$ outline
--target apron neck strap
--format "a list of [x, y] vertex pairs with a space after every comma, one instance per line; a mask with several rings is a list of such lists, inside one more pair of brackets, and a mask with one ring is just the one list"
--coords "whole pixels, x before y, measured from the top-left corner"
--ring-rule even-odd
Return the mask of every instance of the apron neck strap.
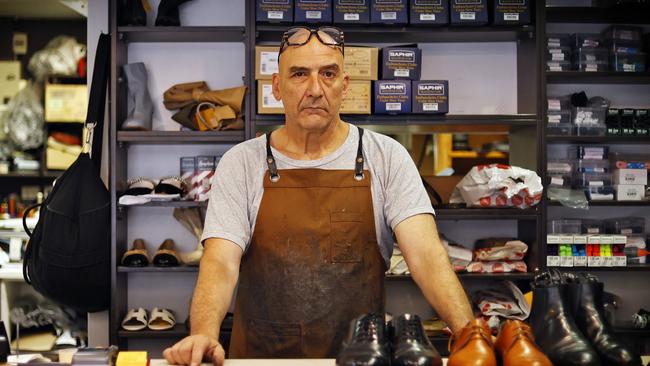
[[[266, 161], [267, 165], [270, 176], [271, 182], [277, 182], [280, 178], [274, 156], [272, 154], [270, 141], [272, 132], [268, 132], [266, 135], [266, 154], [267, 152]], [[355, 171], [354, 178], [359, 181], [364, 179], [364, 174], [363, 172], [364, 162], [362, 140], [363, 139], [364, 129], [357, 126], [359, 133], [359, 137], [357, 153], [355, 161]]]

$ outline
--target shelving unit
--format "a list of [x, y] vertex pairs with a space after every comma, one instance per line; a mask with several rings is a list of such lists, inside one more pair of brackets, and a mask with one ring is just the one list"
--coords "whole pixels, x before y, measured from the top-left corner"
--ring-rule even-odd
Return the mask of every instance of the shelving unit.
[[626, 72], [584, 72], [576, 71], [556, 72], [546, 71], [547, 84], [650, 84], [650, 73]]

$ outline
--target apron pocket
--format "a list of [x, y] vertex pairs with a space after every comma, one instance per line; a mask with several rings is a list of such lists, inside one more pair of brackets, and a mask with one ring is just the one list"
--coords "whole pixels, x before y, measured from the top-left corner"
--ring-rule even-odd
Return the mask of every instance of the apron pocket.
[[332, 263], [356, 263], [361, 262], [362, 233], [363, 225], [360, 214], [356, 213], [340, 212], [330, 213], [331, 234], [330, 237], [330, 258]]
[[247, 358], [298, 358], [302, 357], [302, 333], [300, 323], [275, 322], [259, 319], [251, 319], [248, 323], [246, 338], [248, 344], [247, 349]]

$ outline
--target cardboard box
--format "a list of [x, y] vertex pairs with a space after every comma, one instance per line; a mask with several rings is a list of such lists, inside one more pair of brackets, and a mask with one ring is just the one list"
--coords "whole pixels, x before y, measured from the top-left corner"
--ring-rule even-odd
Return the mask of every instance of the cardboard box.
[[87, 84], [54, 84], [46, 83], [45, 88], [45, 109], [44, 117], [46, 122], [85, 122], [88, 105]]
[[407, 0], [371, 0], [371, 24], [380, 24], [403, 25], [408, 24], [408, 15]]
[[295, 0], [294, 15], [294, 23], [324, 23], [328, 24], [332, 23], [332, 0]]
[[74, 163], [79, 155], [82, 151], [82, 147], [75, 145], [67, 145], [53, 141], [51, 137], [48, 141], [46, 151], [46, 168], [53, 170], [66, 170]]
[[410, 11], [409, 23], [415, 25], [445, 25], [449, 24], [449, 0], [411, 0], [409, 5]]
[[273, 74], [278, 72], [278, 62], [279, 46], [255, 46], [255, 80], [271, 80]]
[[487, 24], [489, 20], [488, 13], [487, 0], [450, 0], [450, 24], [453, 25], [481, 26]]
[[282, 23], [289, 23], [293, 22], [294, 0], [256, 0], [256, 22]]
[[435, 80], [431, 81], [412, 81], [412, 113], [445, 114], [449, 112], [449, 84], [447, 80]]
[[271, 80], [258, 80], [257, 85], [257, 114], [283, 114], [284, 112], [282, 101], [277, 101], [272, 93], [272, 84]]
[[613, 183], [616, 185], [647, 185], [648, 181], [647, 179], [648, 175], [648, 171], [645, 169], [614, 169], [613, 172]]
[[333, 0], [333, 24], [370, 24], [370, 0]]
[[0, 61], [0, 104], [6, 104], [18, 93], [21, 76], [21, 66], [19, 61]]
[[374, 93], [374, 114], [402, 114], [411, 112], [411, 80], [380, 80], [375, 82]]
[[531, 0], [493, 0], [493, 16], [494, 14], [493, 24], [498, 25], [525, 25], [531, 23]]
[[344, 69], [351, 79], [358, 80], [378, 80], [378, 59], [379, 49], [374, 47], [362, 47], [352, 46], [350, 47], [345, 47], [344, 65]]
[[388, 47], [382, 49], [382, 79], [396, 79], [419, 80], [421, 73], [421, 50], [416, 47]]
[[616, 191], [616, 201], [640, 201], [644, 199], [645, 195], [645, 185], [615, 185], [614, 188]]
[[349, 84], [349, 88], [346, 96], [343, 100], [340, 109], [340, 114], [371, 114], [372, 92], [372, 82], [369, 80], [351, 80]]

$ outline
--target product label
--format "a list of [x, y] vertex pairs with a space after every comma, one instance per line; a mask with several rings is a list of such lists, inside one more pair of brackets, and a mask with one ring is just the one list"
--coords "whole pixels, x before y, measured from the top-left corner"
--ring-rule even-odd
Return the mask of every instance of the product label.
[[416, 54], [414, 51], [406, 50], [388, 50], [388, 61], [398, 63], [416, 63]]
[[399, 83], [384, 83], [380, 85], [380, 94], [383, 95], [406, 95], [406, 88], [405, 84]]
[[476, 18], [476, 13], [472, 12], [461, 12], [460, 15], [460, 19], [463, 20], [475, 20]]
[[504, 20], [509, 21], [519, 21], [519, 14], [515, 13], [505, 13], [504, 16]]
[[588, 258], [588, 266], [591, 267], [599, 267], [603, 266], [603, 262], [602, 257], [596, 256], [591, 256], [589, 257]]
[[348, 13], [344, 14], [344, 20], [349, 21], [357, 21], [361, 18], [360, 17], [358, 13]]
[[386, 110], [389, 111], [401, 111], [401, 103], [386, 103]]
[[280, 11], [269, 11], [267, 14], [268, 19], [281, 20], [284, 18], [284, 12]]
[[551, 180], [551, 185], [562, 186], [564, 185], [564, 181], [563, 178], [556, 177], [552, 177]]
[[420, 84], [417, 91], [419, 96], [420, 95], [444, 95], [445, 93], [445, 88], [444, 84]]
[[560, 257], [558, 256], [547, 256], [547, 266], [550, 267], [559, 267], [560, 265]]
[[563, 267], [572, 267], [574, 266], [573, 257], [571, 256], [561, 256], [560, 259], [560, 266]]
[[271, 75], [279, 72], [278, 65], [278, 56], [279, 52], [260, 52], [260, 74], [267, 75]]
[[397, 18], [397, 13], [395, 12], [381, 12], [381, 19], [384, 20], [396, 20]]
[[588, 265], [587, 257], [585, 256], [576, 256], [578, 257], [573, 257], [574, 265], [576, 267], [587, 267]]
[[614, 266], [619, 267], [623, 267], [627, 266], [627, 257], [624, 255], [614, 256]]
[[410, 73], [410, 70], [406, 69], [398, 69], [394, 70], [394, 76], [397, 77], [409, 77]]
[[197, 162], [197, 170], [200, 171], [207, 171], [214, 170], [216, 167], [215, 160], [216, 160], [214, 156], [199, 156], [196, 158]]
[[272, 85], [266, 84], [262, 86], [263, 90], [262, 89], [263, 99], [262, 104], [264, 108], [283, 108], [283, 104], [281, 100], [280, 101], [276, 100], [274, 96], [273, 97]]
[[613, 267], [614, 265], [614, 257], [612, 256], [606, 256], [601, 258], [603, 258], [603, 266], [608, 267]]
[[305, 16], [308, 19], [321, 19], [322, 17], [322, 13], [319, 11], [306, 11]]
[[436, 19], [436, 18], [435, 14], [420, 14], [420, 20], [423, 21], [435, 21]]
[[423, 103], [422, 108], [425, 111], [437, 111], [439, 110], [438, 103]]

